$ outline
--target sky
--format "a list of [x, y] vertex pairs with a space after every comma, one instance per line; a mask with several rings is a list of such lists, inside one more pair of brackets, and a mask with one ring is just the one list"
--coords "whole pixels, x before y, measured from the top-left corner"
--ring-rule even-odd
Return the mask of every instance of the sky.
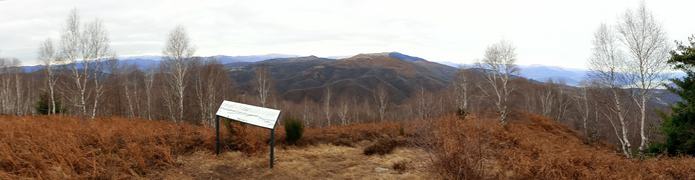
[[[629, 8], [636, 9], [639, 4], [639, 0], [627, 0], [537, 1], [531, 0], [494, 1], [467, 1], [435, 0], [421, 1], [343, 0], [289, 1], [241, 0], [209, 1], [203, 0], [187, 1], [171, 0], [164, 1], [146, 0], [60, 0], [0, 0], [0, 57], [11, 57], [20, 59], [24, 65], [37, 64], [36, 56], [40, 43], [50, 37], [56, 44], [69, 13], [75, 7], [83, 23], [99, 18], [104, 22], [111, 39], [111, 48], [120, 57], [148, 55], [160, 55], [168, 32], [180, 24], [186, 28], [199, 56], [228, 55], [258, 55], [275, 53], [308, 56], [349, 56], [362, 53], [397, 52], [430, 60], [469, 64], [482, 57], [487, 47], [503, 39], [511, 41], [516, 47], [517, 58], [520, 65], [539, 64], [572, 68], [584, 68], [591, 53], [593, 33], [602, 21], [613, 25], [618, 15]], [[666, 30], [671, 42], [675, 40], [684, 41], [695, 32], [695, 24], [691, 16], [695, 1], [671, 0], [647, 0], [646, 4]]]

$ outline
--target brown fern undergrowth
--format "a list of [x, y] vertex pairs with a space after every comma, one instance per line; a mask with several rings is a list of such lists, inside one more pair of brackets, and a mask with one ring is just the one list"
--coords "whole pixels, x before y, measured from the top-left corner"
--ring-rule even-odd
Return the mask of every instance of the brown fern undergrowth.
[[93, 120], [69, 116], [20, 116], [0, 116], [0, 179], [16, 179], [20, 177], [25, 177], [45, 179], [115, 179], [146, 174], [151, 171], [177, 166], [173, 156], [205, 149], [214, 151], [214, 129], [185, 124], [177, 125], [169, 122], [140, 120], [115, 117], [98, 117]]
[[504, 125], [498, 123], [498, 119], [469, 115], [465, 120], [453, 115], [427, 120], [422, 120], [417, 124], [421, 129], [420, 133], [423, 138], [417, 141], [418, 146], [429, 152], [432, 163], [432, 172], [436, 173], [447, 179], [695, 179], [695, 159], [689, 156], [670, 157], [660, 156], [648, 159], [643, 162], [631, 161], [616, 153], [615, 147], [604, 142], [589, 144], [585, 143], [583, 134], [565, 125], [552, 121], [544, 116], [517, 111], [511, 123]]
[[[420, 148], [427, 152], [427, 166], [411, 166], [407, 162], [400, 165], [399, 171], [406, 171], [411, 168], [429, 167], [430, 172], [444, 179], [695, 179], [695, 159], [689, 156], [669, 157], [661, 156], [648, 159], [643, 162], [631, 161], [615, 153], [615, 148], [604, 142], [586, 144], [581, 133], [542, 116], [518, 111], [509, 124], [502, 125], [492, 116], [471, 114], [464, 119], [453, 115], [404, 123], [387, 121], [378, 123], [358, 123], [320, 128], [307, 128], [301, 139], [293, 144], [284, 142], [284, 129], [280, 125], [276, 129], [276, 148], [309, 146], [324, 147], [318, 144], [365, 148], [371, 143], [388, 142], [396, 139], [404, 144], [401, 148]], [[201, 151], [214, 152], [215, 129], [211, 127], [115, 117], [98, 117], [93, 120], [69, 116], [0, 116], [0, 179], [36, 178], [41, 179], [125, 179], [139, 177], [181, 166], [174, 159]], [[269, 130], [252, 126], [244, 126], [236, 124], [234, 137], [222, 125], [220, 132], [223, 141], [222, 151], [241, 151], [247, 156], [257, 156], [268, 151]]]

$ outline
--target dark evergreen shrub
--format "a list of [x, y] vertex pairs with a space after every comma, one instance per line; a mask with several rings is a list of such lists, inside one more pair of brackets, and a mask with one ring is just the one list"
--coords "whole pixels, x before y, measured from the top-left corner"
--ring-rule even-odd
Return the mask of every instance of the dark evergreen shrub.
[[303, 125], [301, 120], [290, 117], [285, 117], [285, 121], [286, 141], [290, 144], [295, 144], [297, 140], [299, 140], [301, 137], [304, 131], [304, 125]]

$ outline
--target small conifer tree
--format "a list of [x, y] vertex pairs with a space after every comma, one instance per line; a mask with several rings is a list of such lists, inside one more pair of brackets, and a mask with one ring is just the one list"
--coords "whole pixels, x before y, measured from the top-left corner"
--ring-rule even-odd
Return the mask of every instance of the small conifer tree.
[[[49, 99], [48, 96], [48, 92], [46, 92], [42, 94], [41, 93], [39, 101], [37, 101], [35, 107], [34, 107], [37, 113], [37, 114], [46, 115], [50, 114], [51, 110], [50, 104], [51, 104]], [[56, 108], [56, 113], [60, 114], [68, 112], [67, 111], [67, 109], [62, 107], [60, 101], [56, 99], [55, 104]]]
[[295, 144], [297, 140], [299, 140], [300, 139], [302, 135], [304, 130], [304, 126], [301, 120], [299, 119], [294, 118], [290, 117], [286, 117], [285, 119], [285, 123], [286, 141], [291, 144]]

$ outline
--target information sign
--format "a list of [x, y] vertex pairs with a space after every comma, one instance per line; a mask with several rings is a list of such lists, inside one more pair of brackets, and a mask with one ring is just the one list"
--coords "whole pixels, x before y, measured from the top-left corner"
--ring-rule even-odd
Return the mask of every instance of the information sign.
[[270, 129], [274, 129], [280, 114], [280, 110], [271, 109], [239, 103], [234, 102], [230, 101], [223, 101], [216, 115], [230, 119], [242, 122], [261, 127]]

